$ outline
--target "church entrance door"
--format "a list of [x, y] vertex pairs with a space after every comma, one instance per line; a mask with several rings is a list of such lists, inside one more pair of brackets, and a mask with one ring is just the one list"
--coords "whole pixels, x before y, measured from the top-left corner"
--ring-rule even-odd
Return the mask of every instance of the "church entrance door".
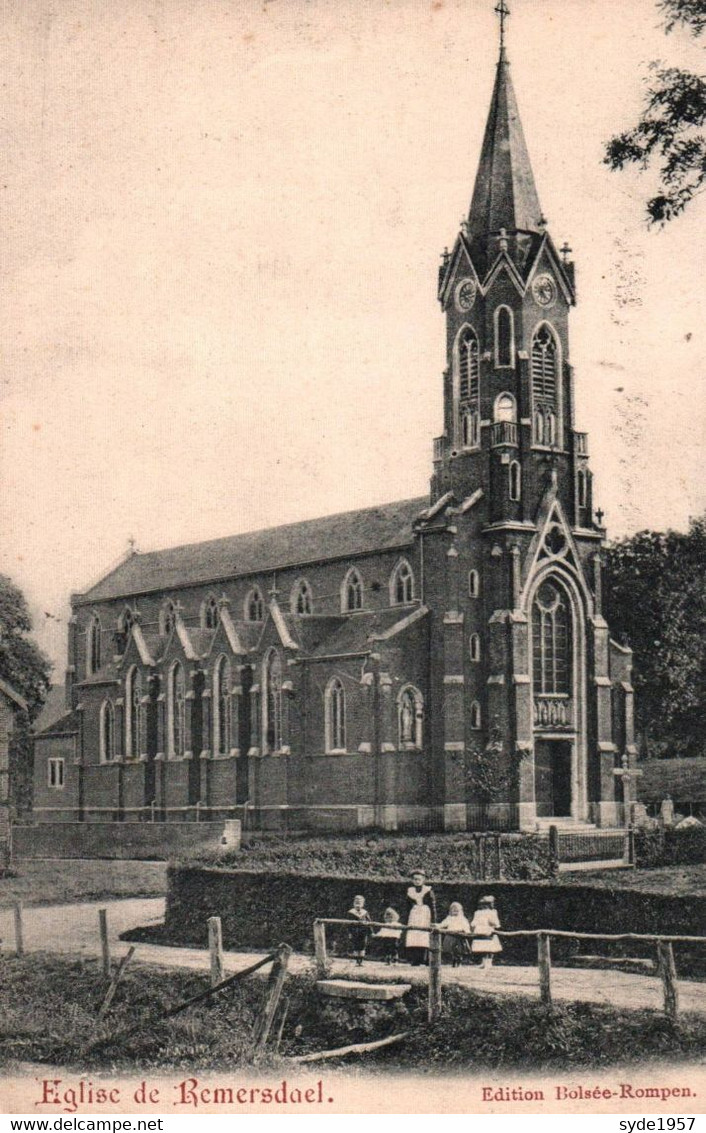
[[559, 740], [539, 740], [535, 740], [535, 788], [537, 812], [537, 817], [567, 817], [571, 816], [572, 790], [572, 746], [569, 741]]

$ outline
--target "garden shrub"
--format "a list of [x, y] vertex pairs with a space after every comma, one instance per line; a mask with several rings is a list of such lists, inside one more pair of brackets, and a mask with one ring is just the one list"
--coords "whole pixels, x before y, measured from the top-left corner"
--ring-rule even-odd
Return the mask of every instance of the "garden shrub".
[[683, 829], [670, 828], [638, 829], [635, 833], [635, 843], [636, 863], [638, 867], [649, 868], [677, 865], [694, 865], [706, 862], [706, 826], [694, 826]]

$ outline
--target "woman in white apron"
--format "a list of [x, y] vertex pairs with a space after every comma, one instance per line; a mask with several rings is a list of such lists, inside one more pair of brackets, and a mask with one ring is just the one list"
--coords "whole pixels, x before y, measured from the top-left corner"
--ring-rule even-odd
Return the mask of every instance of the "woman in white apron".
[[412, 875], [412, 883], [406, 892], [407, 904], [407, 930], [405, 936], [405, 945], [406, 957], [412, 965], [417, 966], [427, 963], [429, 944], [429, 928], [436, 920], [436, 905], [434, 892], [430, 886], [426, 884], [423, 871], [415, 871]]

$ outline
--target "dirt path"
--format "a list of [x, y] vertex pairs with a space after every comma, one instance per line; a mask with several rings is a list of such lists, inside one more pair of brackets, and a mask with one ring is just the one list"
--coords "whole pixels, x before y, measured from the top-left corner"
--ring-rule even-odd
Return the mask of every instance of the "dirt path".
[[[122, 955], [128, 947], [118, 936], [129, 928], [159, 923], [164, 919], [164, 898], [138, 898], [99, 903], [34, 907], [23, 910], [25, 951], [46, 951], [96, 957], [100, 952], [97, 909], [102, 906], [108, 909], [109, 938], [113, 955]], [[661, 982], [654, 977], [613, 971], [561, 968], [557, 967], [552, 970], [552, 991], [556, 1000], [592, 1002], [622, 1008], [651, 1008], [662, 1011]], [[472, 966], [455, 970], [444, 968], [444, 983], [455, 983], [486, 992], [538, 996], [538, 975], [536, 967], [499, 966], [486, 972]], [[138, 944], [135, 959], [165, 967], [176, 967], [208, 971], [209, 959], [205, 950], [142, 944]], [[706, 983], [684, 981], [679, 984], [680, 1009], [706, 1014]], [[1, 909], [0, 914], [0, 950], [7, 952], [14, 949], [13, 910]], [[225, 965], [228, 972], [234, 972], [256, 960], [263, 953], [225, 952]], [[395, 978], [402, 976], [410, 982], [426, 983], [427, 971], [402, 964], [392, 969]], [[332, 959], [333, 975], [355, 977], [359, 970], [349, 960]], [[365, 976], [390, 979], [391, 969], [382, 963], [365, 962]], [[311, 958], [296, 953], [292, 959], [292, 971], [310, 970]]]

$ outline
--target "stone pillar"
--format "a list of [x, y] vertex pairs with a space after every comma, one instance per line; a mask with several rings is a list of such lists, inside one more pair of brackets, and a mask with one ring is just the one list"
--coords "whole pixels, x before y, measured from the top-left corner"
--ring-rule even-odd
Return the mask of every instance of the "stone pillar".
[[431, 799], [432, 803], [442, 803], [444, 829], [466, 829], [466, 747], [465, 743], [467, 690], [464, 672], [464, 615], [459, 611], [460, 599], [460, 576], [458, 551], [452, 543], [446, 554], [447, 586], [447, 607], [443, 620], [444, 664], [443, 687], [444, 763], [444, 796], [441, 800]]
[[261, 753], [260, 738], [261, 727], [260, 698], [260, 687], [259, 683], [253, 683], [250, 690], [251, 706], [251, 724], [250, 747], [248, 754], [251, 756], [259, 756]]
[[185, 693], [184, 718], [184, 759], [190, 759], [194, 756], [193, 745], [194, 700], [195, 694], [192, 688]]
[[240, 703], [243, 690], [241, 684], [237, 684], [232, 686], [229, 702], [230, 712], [230, 754], [233, 756], [239, 756], [240, 752], [238, 739], [239, 735], [240, 717]]

